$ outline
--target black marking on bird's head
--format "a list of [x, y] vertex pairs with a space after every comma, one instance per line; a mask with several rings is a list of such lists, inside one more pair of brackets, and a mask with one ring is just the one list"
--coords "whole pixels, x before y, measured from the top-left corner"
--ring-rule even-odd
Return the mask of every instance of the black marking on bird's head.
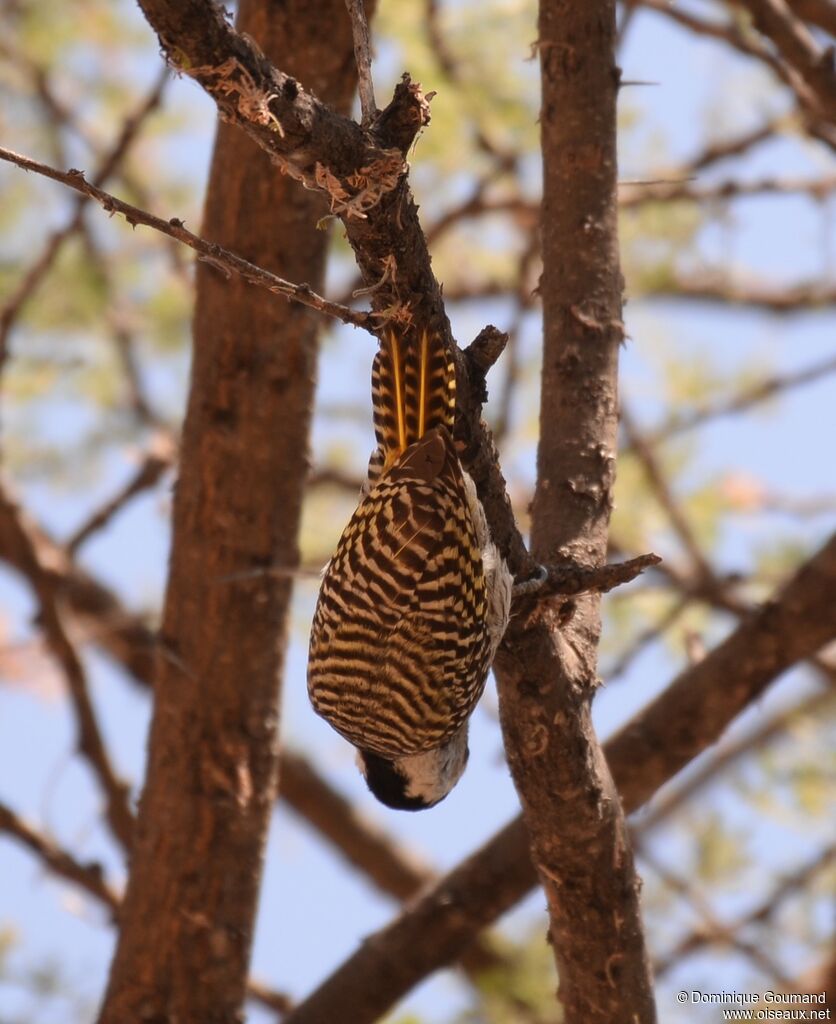
[[426, 802], [424, 798], [407, 795], [407, 789], [410, 785], [410, 780], [396, 768], [393, 762], [368, 751], [360, 750], [359, 755], [362, 771], [370, 791], [383, 804], [393, 809], [415, 811], [431, 807], [439, 801]]

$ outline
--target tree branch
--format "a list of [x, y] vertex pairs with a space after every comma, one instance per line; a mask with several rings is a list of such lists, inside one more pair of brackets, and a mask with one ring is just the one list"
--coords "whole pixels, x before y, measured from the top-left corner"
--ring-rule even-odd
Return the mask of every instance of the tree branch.
[[[733, 945], [738, 943], [740, 933], [752, 925], [765, 923], [780, 907], [785, 900], [803, 890], [816, 875], [830, 866], [836, 856], [836, 847], [832, 846], [826, 848], [812, 860], [787, 876], [759, 904], [730, 924], [724, 926], [712, 921], [715, 927], [698, 929], [684, 936], [676, 945], [656, 966], [658, 976], [664, 975], [684, 958], [695, 954], [708, 945], [714, 944]], [[743, 951], [757, 960], [760, 950], [760, 945], [747, 943]], [[775, 973], [783, 985], [788, 980], [769, 962], [765, 965], [768, 972]]]
[[[7, 356], [9, 334], [18, 315], [26, 302], [35, 292], [54, 263], [63, 245], [82, 225], [85, 206], [89, 197], [83, 196], [77, 200], [73, 215], [64, 227], [51, 234], [41, 254], [32, 264], [0, 312], [0, 368]], [[93, 177], [93, 185], [99, 187], [105, 183], [119, 167], [148, 117], [160, 104], [164, 88], [169, 77], [166, 69], [159, 76], [146, 98], [141, 102], [136, 111], [126, 118], [118, 135], [109, 151], [102, 157]]]
[[371, 49], [368, 24], [363, 0], [346, 0], [346, 6], [350, 17], [354, 44], [354, 51], [358, 74], [358, 90], [360, 99], [362, 116], [362, 124], [365, 128], [371, 125], [378, 113], [375, 101], [371, 67]]
[[[661, 696], [610, 739], [604, 749], [626, 812], [635, 811], [690, 761], [718, 739], [728, 724], [786, 670], [836, 638], [832, 609], [836, 603], [836, 535], [820, 551], [804, 564], [774, 598], [746, 619], [728, 638], [697, 664], [686, 669]], [[371, 1024], [430, 973], [454, 961], [479, 930], [497, 919], [528, 893], [538, 881], [528, 855], [529, 842], [522, 818], [518, 817], [474, 854], [429, 889], [394, 921], [369, 938], [287, 1018], [286, 1024], [324, 1024], [338, 1019], [342, 1007], [353, 1006], [356, 1024]]]
[[797, 71], [817, 100], [822, 115], [836, 126], [836, 75], [834, 71], [834, 56], [832, 46], [828, 52], [822, 49], [804, 23], [794, 16], [790, 6], [783, 0], [736, 0], [737, 4], [752, 15], [755, 26], [770, 40], [786, 62]]
[[744, 411], [788, 390], [816, 381], [836, 371], [836, 357], [828, 357], [799, 369], [767, 377], [755, 384], [748, 386], [735, 395], [690, 409], [676, 412], [660, 426], [651, 428], [643, 437], [647, 445], [655, 445], [692, 430], [709, 421]]
[[[49, 871], [78, 886], [110, 909], [113, 920], [117, 920], [121, 899], [104, 881], [102, 869], [98, 863], [82, 864], [33, 828], [0, 801], [0, 830], [16, 839], [39, 859]], [[278, 992], [259, 982], [251, 980], [248, 985], [248, 997], [276, 1012], [287, 1013], [292, 1007], [292, 1001], [284, 993]]]
[[210, 242], [187, 230], [180, 219], [174, 218], [167, 221], [123, 201], [86, 181], [82, 172], [75, 169], [64, 172], [0, 147], [0, 159], [62, 183], [99, 203], [108, 213], [121, 215], [132, 226], [139, 224], [149, 227], [188, 246], [198, 253], [200, 258], [224, 272], [237, 274], [246, 281], [286, 297], [348, 324], [370, 330], [373, 322], [368, 313], [357, 312], [321, 297], [306, 284], [293, 284], [266, 270], [253, 264], [216, 243]]
[[[616, 450], [618, 352], [624, 337], [617, 230], [616, 110], [619, 76], [615, 63], [615, 0], [568, 5], [555, 0], [541, 0], [538, 43], [542, 89], [541, 129], [544, 170], [542, 233], [544, 343], [536, 490], [532, 507], [532, 553], [542, 563], [568, 556], [595, 562], [606, 557]], [[531, 616], [512, 618], [495, 663], [503, 739], [531, 841], [532, 856], [549, 905], [549, 934], [559, 975], [559, 998], [567, 1024], [603, 1024], [631, 1017], [636, 1024], [652, 1024], [656, 1016], [632, 854], [620, 802], [591, 721], [591, 703], [597, 687], [597, 649], [600, 633], [600, 597], [596, 594], [580, 598], [568, 623], [555, 608], [541, 604]]]
[[705, 203], [750, 196], [806, 194], [817, 200], [825, 199], [836, 190], [836, 176], [826, 176], [818, 179], [766, 178], [749, 182], [733, 180], [704, 185], [685, 180], [649, 182], [620, 182], [620, 189], [631, 189], [628, 193], [620, 196], [619, 205], [621, 209], [630, 209], [653, 202], [667, 202], [684, 201], [698, 203]]
[[680, 7], [670, 5], [661, 0], [624, 0], [630, 6], [640, 6], [665, 16], [695, 34], [723, 41], [744, 55], [755, 58], [769, 68], [773, 74], [795, 93], [801, 106], [809, 117], [820, 117], [821, 113], [816, 95], [799, 74], [749, 33], [745, 33], [737, 23], [731, 20], [720, 22], [701, 18]]
[[770, 140], [780, 133], [787, 120], [786, 115], [768, 119], [762, 124], [734, 135], [710, 142], [686, 160], [680, 169], [681, 177], [687, 177], [729, 158], [742, 155], [761, 143]]
[[[748, 940], [745, 935], [723, 924], [691, 878], [687, 878], [664, 865], [646, 851], [641, 850], [643, 860], [650, 865], [662, 882], [688, 904], [701, 917], [700, 933], [708, 937], [708, 943], [718, 942], [740, 952], [749, 959], [768, 977], [783, 985], [790, 980], [774, 959], [759, 943]], [[654, 963], [654, 973], [657, 978], [662, 977], [681, 957], [675, 953]]]
[[645, 835], [671, 816], [681, 806], [692, 799], [698, 792], [745, 756], [759, 750], [776, 739], [786, 735], [790, 726], [801, 718], [828, 717], [829, 712], [836, 703], [836, 694], [831, 687], [814, 693], [795, 706], [772, 716], [735, 740], [723, 743], [701, 762], [681, 780], [658, 796], [633, 827], [636, 834]]
[[145, 491], [153, 488], [174, 462], [175, 451], [173, 442], [169, 436], [158, 432], [133, 476], [117, 493], [104, 504], [93, 512], [88, 518], [72, 535], [65, 544], [67, 553], [72, 559], [81, 546], [97, 532], [105, 527], [132, 499]]
[[689, 275], [676, 274], [670, 279], [662, 280], [640, 290], [637, 298], [660, 297], [668, 299], [717, 303], [763, 309], [778, 314], [802, 313], [836, 305], [836, 287], [828, 283], [808, 283], [781, 288], [769, 283], [730, 280], [718, 274], [703, 275], [699, 274]]
[[652, 447], [638, 430], [626, 406], [622, 405], [621, 412], [621, 421], [628, 447], [638, 460], [644, 472], [649, 488], [669, 520], [677, 537], [690, 558], [695, 572], [702, 581], [714, 582], [714, 571], [703, 552], [690, 523], [675, 497]]
[[836, 37], [836, 7], [831, 0], [789, 0], [789, 5], [793, 12], [798, 18], [822, 28], [832, 36]]
[[347, 860], [362, 871], [380, 890], [403, 900], [412, 896], [434, 877], [434, 872], [394, 844], [389, 837], [361, 818], [351, 803], [328, 785], [305, 758], [297, 753], [285, 750], [282, 761], [280, 794], [298, 814], [334, 845]]
[[82, 864], [47, 838], [39, 833], [6, 805], [0, 802], [0, 831], [4, 832], [16, 839], [39, 859], [49, 871], [78, 886], [108, 907], [115, 918], [119, 906], [119, 896], [105, 883], [102, 867], [98, 863]]
[[[433, 876], [428, 868], [418, 864], [388, 836], [367, 824], [341, 795], [333, 790], [301, 753], [284, 750], [280, 762], [280, 798], [331, 843], [337, 853], [386, 893], [398, 899], [405, 899], [413, 895]], [[53, 586], [87, 640], [94, 643], [107, 653], [139, 684], [147, 690], [153, 685], [153, 659], [158, 645], [156, 633], [138, 615], [127, 610], [110, 590], [71, 561], [64, 550], [28, 518], [26, 528]], [[24, 571], [23, 553], [17, 542], [11, 510], [0, 503], [0, 558], [20, 572]]]
[[521, 601], [533, 597], [538, 601], [555, 596], [576, 596], [592, 593], [605, 593], [634, 579], [646, 569], [661, 563], [661, 557], [651, 553], [639, 556], [620, 563], [611, 563], [597, 567], [585, 565], [571, 560], [554, 565], [541, 566], [541, 575], [532, 580], [519, 583], [515, 589], [515, 605]]
[[87, 677], [80, 657], [64, 626], [59, 597], [53, 579], [40, 560], [36, 541], [30, 535], [14, 501], [10, 498], [4, 486], [0, 485], [0, 514], [9, 528], [14, 546], [18, 548], [20, 568], [37, 597], [40, 606], [39, 621], [49, 648], [60, 666], [66, 679], [76, 722], [79, 753], [86, 759], [105, 795], [105, 816], [113, 834], [127, 852], [132, 846], [134, 819], [129, 803], [129, 786], [117, 777], [104, 742], [89, 692]]

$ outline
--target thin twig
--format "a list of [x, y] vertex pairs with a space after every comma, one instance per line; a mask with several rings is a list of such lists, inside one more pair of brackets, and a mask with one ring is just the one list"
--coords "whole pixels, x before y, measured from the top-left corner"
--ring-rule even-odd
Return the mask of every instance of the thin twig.
[[730, 137], [708, 143], [705, 147], [686, 160], [679, 172], [684, 178], [706, 169], [726, 159], [744, 154], [754, 147], [775, 137], [785, 125], [787, 121], [786, 114], [766, 120], [763, 124]]
[[794, 14], [805, 21], [822, 28], [832, 36], [836, 37], [836, 5], [830, 0], [789, 0], [789, 4]]
[[780, 80], [794, 91], [805, 110], [819, 113], [815, 96], [798, 74], [765, 46], [748, 35], [733, 21], [718, 22], [699, 18], [681, 7], [669, 4], [663, 0], [624, 0], [630, 6], [640, 6], [665, 16], [695, 34], [723, 41], [744, 55], [755, 58], [767, 66]]
[[127, 402], [137, 422], [142, 425], [160, 429], [162, 425], [162, 418], [153, 408], [144, 388], [136, 353], [135, 336], [115, 311], [109, 318], [114, 344], [126, 384]]
[[247, 984], [247, 997], [262, 1006], [282, 1016], [290, 1012], [294, 1006], [294, 1000], [286, 993], [272, 989], [264, 983], [251, 977]]
[[608, 669], [605, 674], [607, 681], [611, 683], [625, 674], [636, 658], [651, 644], [666, 633], [679, 619], [690, 603], [691, 599], [690, 595], [682, 595], [670, 606], [660, 618], [634, 637], [633, 641], [628, 648]]
[[1, 159], [59, 182], [95, 200], [109, 213], [122, 215], [131, 226], [139, 224], [149, 227], [192, 248], [207, 262], [218, 267], [224, 272], [237, 274], [249, 282], [286, 297], [348, 324], [371, 331], [373, 320], [369, 313], [357, 312], [319, 296], [307, 284], [293, 284], [251, 263], [215, 243], [211, 243], [187, 230], [180, 219], [174, 218], [167, 221], [120, 200], [109, 193], [85, 180], [83, 172], [74, 169], [64, 172], [4, 148], [0, 148]]
[[92, 514], [84, 524], [78, 528], [68, 540], [66, 546], [69, 555], [74, 556], [81, 545], [102, 528], [136, 496], [154, 487], [166, 471], [173, 465], [175, 449], [170, 436], [158, 433], [153, 439], [135, 474], [114, 496]]
[[[164, 429], [162, 419], [155, 411], [145, 389], [136, 354], [135, 337], [129, 313], [116, 301], [108, 304], [105, 315], [125, 381], [128, 404], [138, 424], [160, 431]], [[109, 295], [117, 292], [111, 262], [102, 251], [96, 238], [83, 221], [81, 228], [86, 249]], [[180, 246], [172, 239], [166, 242], [172, 250], [180, 253]]]
[[311, 471], [308, 477], [306, 485], [308, 491], [323, 487], [331, 487], [350, 494], [355, 497], [359, 494], [364, 482], [361, 476], [350, 472], [342, 468], [330, 466], [325, 466]]
[[[736, 281], [718, 273], [685, 275], [674, 273], [649, 281], [636, 281], [634, 301], [660, 298], [667, 300], [698, 302], [756, 308], [787, 315], [828, 308], [836, 304], [836, 286], [829, 283], [807, 283], [783, 288], [770, 283]], [[445, 285], [445, 299], [455, 302], [474, 301], [508, 296], [508, 283], [504, 278], [493, 278], [475, 284], [462, 280], [453, 280]]]
[[627, 443], [643, 468], [648, 482], [658, 502], [667, 515], [675, 532], [691, 559], [694, 567], [702, 579], [713, 580], [715, 575], [695, 536], [690, 524], [675, 497], [660, 465], [652, 446], [648, 443], [636, 426], [627, 408], [622, 404], [621, 413], [621, 422]]
[[765, 309], [778, 314], [788, 314], [829, 307], [836, 304], [836, 286], [829, 283], [806, 283], [783, 288], [767, 283], [734, 280], [720, 274], [696, 274], [689, 276], [675, 274], [668, 278], [643, 287], [639, 298], [652, 297], [691, 301], [699, 301]]
[[[104, 881], [101, 865], [97, 863], [83, 864], [38, 832], [5, 804], [0, 801], [0, 830], [13, 837], [37, 856], [51, 872], [77, 885], [110, 909], [113, 919], [117, 918], [121, 899]], [[250, 979], [247, 988], [248, 997], [269, 1009], [286, 1014], [293, 1006], [293, 1000], [286, 994], [275, 990], [255, 979]]]
[[[638, 181], [623, 181], [619, 183], [619, 208], [630, 209], [657, 202], [682, 202], [705, 203], [764, 195], [807, 195], [816, 200], [824, 199], [836, 191], [836, 177], [830, 176], [819, 179], [789, 179], [767, 178], [750, 182], [730, 180], [714, 184], [692, 185], [694, 170], [741, 151], [757, 142], [771, 137], [772, 123], [724, 145], [720, 144], [696, 156], [693, 168], [690, 164], [667, 172], [665, 177]], [[500, 214], [508, 214], [521, 229], [531, 231], [537, 221], [539, 205], [518, 195], [489, 198], [486, 193], [494, 178], [490, 175], [479, 180], [468, 197], [442, 214], [426, 231], [428, 244], [433, 244], [461, 221]]]
[[494, 161], [494, 168], [497, 173], [506, 173], [515, 169], [518, 163], [519, 157], [514, 151], [499, 144], [492, 138], [484, 121], [483, 108], [472, 104], [465, 72], [450, 46], [440, 23], [440, 6], [437, 0], [425, 0], [425, 13], [424, 24], [427, 34], [427, 42], [443, 73], [459, 91], [460, 100], [466, 106], [471, 117], [475, 141], [479, 149]]
[[101, 865], [97, 863], [83, 864], [32, 827], [6, 805], [0, 802], [0, 830], [15, 838], [38, 857], [51, 872], [77, 885], [106, 905], [115, 917], [120, 901], [118, 896], [105, 882]]
[[734, 396], [681, 412], [676, 412], [667, 421], [645, 433], [644, 438], [648, 444], [653, 445], [669, 440], [713, 420], [747, 410], [781, 393], [818, 380], [836, 371], [836, 357], [828, 357], [803, 368], [784, 374], [777, 374], [766, 378], [756, 384], [748, 386]]
[[134, 820], [129, 804], [129, 787], [117, 777], [109, 757], [90, 696], [87, 677], [79, 655], [64, 625], [56, 581], [43, 564], [35, 540], [30, 534], [15, 503], [0, 485], [0, 507], [15, 536], [15, 540], [20, 552], [21, 569], [37, 597], [40, 605], [39, 621], [50, 649], [65, 675], [76, 720], [78, 748], [97, 778], [105, 795], [105, 816], [113, 833], [126, 851], [131, 849]]
[[[73, 214], [68, 222], [50, 235], [39, 257], [33, 262], [0, 312], [0, 367], [6, 358], [10, 331], [25, 302], [33, 295], [54, 263], [64, 244], [82, 225], [84, 211], [89, 195], [83, 195], [77, 201]], [[126, 118], [118, 135], [109, 151], [105, 153], [93, 177], [93, 187], [98, 188], [107, 181], [123, 161], [146, 119], [159, 106], [166, 83], [170, 77], [165, 69], [159, 76], [149, 93], [133, 113]]]
[[826, 717], [826, 712], [836, 701], [833, 690], [829, 688], [814, 693], [792, 707], [773, 715], [756, 728], [733, 740], [724, 742], [673, 786], [665, 789], [663, 794], [654, 799], [647, 811], [634, 825], [634, 832], [639, 835], [645, 835], [667, 819], [685, 803], [689, 801], [710, 782], [721, 774], [725, 774], [737, 762], [787, 733], [794, 723], [803, 718]]
[[620, 188], [642, 187], [619, 197], [619, 208], [627, 209], [653, 202], [665, 202], [684, 201], [698, 203], [714, 202], [718, 200], [765, 195], [781, 195], [806, 194], [817, 200], [824, 199], [836, 190], [836, 176], [829, 176], [819, 179], [791, 179], [765, 178], [757, 181], [745, 182], [732, 180], [708, 185], [695, 185], [686, 180], [651, 182], [620, 182]]
[[[760, 945], [745, 939], [739, 928], [723, 924], [716, 916], [712, 908], [699, 892], [692, 880], [683, 878], [680, 874], [659, 861], [646, 849], [638, 848], [639, 855], [654, 871], [666, 886], [676, 893], [694, 909], [702, 919], [702, 923], [694, 934], [702, 936], [706, 943], [718, 943], [738, 950], [746, 956], [769, 977], [773, 978], [782, 985], [786, 985], [790, 979]], [[655, 964], [655, 974], [658, 979], [679, 961], [682, 955], [687, 955], [688, 950], [679, 955], [672, 954]]]
[[7, 36], [0, 40], [0, 57], [11, 66], [17, 68], [29, 81], [32, 91], [37, 97], [53, 127], [71, 132], [74, 137], [92, 151], [96, 150], [96, 143], [92, 135], [75, 117], [64, 101], [57, 96], [50, 80], [50, 71], [24, 52], [20, 40]]
[[620, 19], [618, 24], [616, 42], [616, 51], [620, 54], [624, 46], [627, 33], [636, 13], [637, 8], [622, 3], [620, 11]]
[[351, 22], [355, 57], [358, 73], [358, 92], [360, 97], [362, 122], [363, 126], [370, 126], [378, 113], [375, 100], [371, 64], [370, 33], [366, 16], [364, 0], [345, 0]]
[[[748, 927], [768, 921], [786, 899], [803, 890], [816, 875], [830, 865], [836, 856], [836, 847], [831, 846], [825, 849], [811, 861], [783, 879], [763, 901], [729, 925], [707, 930], [700, 928], [688, 934], [679, 941], [673, 950], [656, 964], [656, 976], [661, 977], [685, 957], [690, 956], [709, 945], [717, 943], [740, 945], [739, 934]], [[747, 944], [746, 953], [751, 956], [760, 947]], [[772, 971], [778, 970], [773, 963]], [[789, 980], [781, 978], [785, 984]]]

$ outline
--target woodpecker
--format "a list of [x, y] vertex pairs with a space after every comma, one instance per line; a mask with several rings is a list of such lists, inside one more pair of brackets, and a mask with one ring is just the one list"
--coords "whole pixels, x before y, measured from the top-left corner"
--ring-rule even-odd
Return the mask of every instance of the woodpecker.
[[373, 418], [377, 445], [359, 503], [325, 569], [313, 621], [308, 662], [308, 691], [314, 710], [358, 750], [358, 764], [373, 795], [389, 807], [406, 810], [427, 809], [442, 800], [460, 779], [468, 759], [468, 720], [484, 689], [487, 673], [508, 622], [513, 580], [492, 539], [472, 480], [461, 465], [453, 441], [456, 394], [455, 365], [440, 336], [426, 331], [409, 340], [391, 331], [384, 336], [372, 367]]

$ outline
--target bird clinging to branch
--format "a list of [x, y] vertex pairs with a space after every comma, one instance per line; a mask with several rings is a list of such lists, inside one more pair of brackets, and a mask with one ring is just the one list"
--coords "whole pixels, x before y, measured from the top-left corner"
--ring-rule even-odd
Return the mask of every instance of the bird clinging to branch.
[[508, 622], [513, 579], [491, 538], [473, 482], [462, 466], [453, 443], [456, 394], [455, 364], [440, 335], [426, 332], [408, 337], [387, 333], [375, 358], [372, 373], [373, 416], [378, 447], [371, 457], [367, 484], [324, 575], [312, 626], [307, 686], [314, 709], [358, 750], [358, 763], [374, 796], [392, 808], [416, 810], [434, 806], [450, 792], [466, 767], [468, 720], [484, 688], [487, 673]]

